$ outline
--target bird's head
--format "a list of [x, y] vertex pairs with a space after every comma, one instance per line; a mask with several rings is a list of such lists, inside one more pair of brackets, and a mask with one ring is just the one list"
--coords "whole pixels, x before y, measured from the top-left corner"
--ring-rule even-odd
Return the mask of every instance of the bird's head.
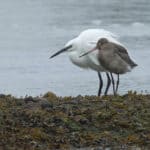
[[[89, 51], [85, 53], [78, 57], [80, 57], [84, 56], [96, 50], [101, 50], [101, 47], [105, 44], [109, 42], [108, 39], [104, 38], [101, 38], [101, 40], [100, 38], [96, 44], [95, 42], [96, 46], [94, 48]], [[93, 44], [95, 43], [90, 43]]]
[[96, 46], [98, 50], [99, 49], [100, 50], [102, 48], [100, 47], [109, 42], [107, 38], [102, 38], [100, 39], [99, 39]]
[[70, 40], [65, 46], [65, 47], [55, 53], [51, 56], [49, 57], [52, 58], [62, 53], [66, 52], [70, 52], [75, 50], [76, 48], [76, 39], [72, 39], [74, 40]]

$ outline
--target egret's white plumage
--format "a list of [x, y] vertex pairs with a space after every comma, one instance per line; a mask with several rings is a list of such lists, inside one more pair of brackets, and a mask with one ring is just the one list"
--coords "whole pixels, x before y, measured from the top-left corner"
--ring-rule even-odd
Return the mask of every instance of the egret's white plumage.
[[106, 70], [102, 67], [97, 58], [97, 54], [98, 52], [96, 51], [90, 54], [91, 55], [87, 55], [84, 57], [78, 57], [83, 53], [84, 53], [88, 51], [94, 47], [96, 46], [97, 41], [101, 38], [106, 38], [115, 43], [120, 44], [116, 39], [116, 35], [115, 35], [110, 32], [103, 29], [89, 29], [82, 32], [81, 32], [79, 36], [73, 39], [66, 44], [66, 46], [71, 45], [72, 45], [72, 47], [68, 52], [69, 57], [72, 62], [73, 63], [78, 66], [82, 68], [91, 69], [96, 71], [100, 71], [102, 72]]
[[72, 63], [82, 68], [95, 70], [96, 71], [98, 72], [98, 75], [100, 83], [98, 94], [98, 96], [100, 96], [103, 85], [102, 77], [101, 76], [100, 72], [106, 72], [107, 80], [108, 81], [107, 84], [106, 89], [104, 94], [107, 95], [108, 90], [110, 86], [111, 81], [108, 73], [102, 66], [98, 60], [97, 54], [98, 56], [98, 51], [96, 51], [90, 54], [83, 57], [79, 57], [84, 53], [85, 53], [96, 46], [97, 42], [100, 38], [106, 38], [110, 41], [114, 43], [122, 45], [117, 40], [117, 39], [116, 35], [115, 35], [110, 32], [103, 29], [87, 29], [89, 30], [85, 30], [82, 32], [75, 38], [71, 40], [66, 44], [64, 48], [52, 55], [50, 58], [52, 58], [58, 55], [63, 52], [67, 51], [70, 59]]

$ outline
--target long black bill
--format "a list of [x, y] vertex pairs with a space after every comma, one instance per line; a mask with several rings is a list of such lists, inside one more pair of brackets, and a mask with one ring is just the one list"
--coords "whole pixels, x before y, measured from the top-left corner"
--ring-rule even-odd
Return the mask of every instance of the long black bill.
[[49, 58], [52, 58], [66, 51], [70, 48], [72, 47], [72, 45], [68, 45], [70, 46], [65, 47], [54, 54]]

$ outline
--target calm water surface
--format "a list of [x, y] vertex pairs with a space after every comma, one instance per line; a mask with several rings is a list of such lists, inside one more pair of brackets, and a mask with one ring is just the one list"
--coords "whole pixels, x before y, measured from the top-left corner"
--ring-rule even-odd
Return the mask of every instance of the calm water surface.
[[87, 71], [73, 65], [69, 60], [67, 54], [63, 54], [51, 60], [47, 58], [52, 54], [61, 48], [62, 48], [65, 43], [79, 34], [83, 30], [90, 28], [103, 28], [111, 31], [115, 33], [120, 37], [120, 41], [129, 49], [129, 52], [133, 59], [140, 65], [130, 73], [121, 76], [121, 80], [119, 92], [122, 94], [130, 90], [136, 90], [139, 92], [150, 92], [150, 31], [150, 1], [146, 0], [128, 0], [124, 1], [116, 0], [63, 0], [59, 1], [53, 0], [6, 0], [4, 1], [0, 0], [1, 3], [0, 8], [0, 93], [11, 94], [18, 96], [33, 95], [33, 96], [42, 94], [48, 91], [53, 91], [58, 95], [65, 96], [70, 95], [75, 96], [79, 94], [85, 95], [86, 94], [97, 94], [98, 82], [97, 74], [93, 71]]

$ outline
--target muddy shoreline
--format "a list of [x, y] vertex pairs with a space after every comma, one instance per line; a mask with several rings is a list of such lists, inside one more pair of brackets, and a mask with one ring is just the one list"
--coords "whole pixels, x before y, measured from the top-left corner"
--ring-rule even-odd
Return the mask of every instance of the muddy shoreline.
[[112, 149], [129, 149], [136, 146], [145, 149], [150, 149], [150, 95], [137, 94], [136, 92], [129, 92], [128, 94], [121, 96], [111, 96], [103, 97], [89, 96], [81, 97], [83, 96], [71, 97], [58, 97], [50, 91], [41, 97], [34, 97], [16, 98], [10, 95], [0, 95], [0, 149], [7, 149], [13, 150], [17, 149], [22, 150], [26, 149], [31, 150], [39, 150], [46, 149], [44, 150], [55, 149], [85, 149], [89, 148], [100, 149], [108, 147]]

